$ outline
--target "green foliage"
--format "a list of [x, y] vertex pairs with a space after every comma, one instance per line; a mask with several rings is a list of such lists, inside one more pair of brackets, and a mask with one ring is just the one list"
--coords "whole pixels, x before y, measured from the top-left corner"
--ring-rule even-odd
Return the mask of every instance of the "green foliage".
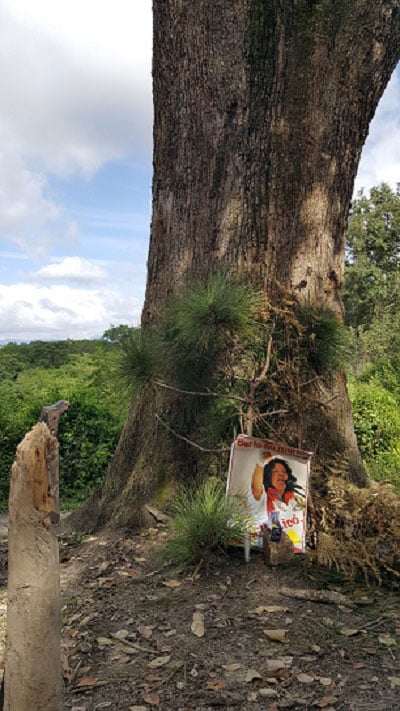
[[349, 368], [354, 383], [350, 389], [356, 430], [360, 448], [371, 474], [377, 479], [387, 478], [400, 488], [400, 433], [399, 424], [400, 398], [400, 185], [393, 191], [388, 185], [382, 184], [372, 188], [368, 196], [361, 191], [352, 206], [347, 235], [347, 254], [344, 297], [352, 359]]
[[166, 311], [161, 328], [161, 340], [168, 355], [168, 373], [178, 387], [198, 389], [212, 386], [213, 377], [228, 349], [233, 346], [233, 339], [249, 339], [255, 332], [255, 311], [261, 300], [260, 294], [248, 285], [222, 274], [210, 277], [206, 286], [197, 284], [178, 293], [171, 301]]
[[104, 476], [106, 468], [115, 450], [121, 430], [121, 424], [118, 419], [112, 419], [109, 404], [94, 399], [92, 394], [87, 391], [75, 392], [70, 404], [70, 408], [61, 417], [58, 436], [60, 443], [60, 496], [65, 501], [78, 502], [83, 501]]
[[381, 322], [385, 317], [385, 331], [381, 330], [380, 341], [393, 329], [394, 321], [400, 326], [399, 310], [400, 296], [400, 185], [394, 192], [386, 183], [379, 186], [371, 189], [369, 197], [361, 191], [352, 205], [347, 234], [347, 255], [345, 277], [344, 298], [346, 313], [346, 324], [356, 329], [363, 327], [369, 329], [375, 321]]
[[121, 345], [131, 336], [132, 332], [137, 330], [137, 329], [124, 324], [120, 324], [119, 326], [115, 326], [111, 325], [102, 335], [102, 339], [108, 342]]
[[361, 190], [352, 205], [347, 236], [349, 259], [350, 263], [362, 261], [370, 266], [378, 267], [385, 273], [397, 271], [400, 260], [400, 185], [393, 191], [387, 184], [383, 183], [379, 186], [371, 188], [369, 197]]
[[[99, 342], [78, 342], [66, 341], [61, 349], [64, 362], [54, 358], [54, 343], [48, 344], [50, 350], [46, 352], [46, 343], [40, 345], [40, 361], [46, 363], [46, 367], [35, 367], [30, 364], [33, 355], [37, 356], [37, 342], [31, 351], [29, 345], [10, 344], [0, 349], [0, 374], [0, 400], [2, 404], [0, 411], [0, 507], [6, 505], [8, 497], [9, 477], [17, 446], [27, 433], [38, 421], [42, 406], [64, 398], [70, 402], [70, 409], [61, 416], [59, 431], [60, 453], [60, 494], [64, 504], [83, 499], [102, 477], [115, 449], [127, 413], [129, 398], [118, 393], [113, 381], [117, 360], [117, 349], [108, 344]], [[6, 378], [7, 367], [14, 375]], [[49, 366], [49, 360], [57, 361], [57, 365]], [[68, 358], [65, 350], [69, 350]]]
[[182, 490], [176, 500], [175, 505], [175, 514], [172, 521], [171, 533], [165, 547], [165, 556], [173, 562], [183, 564], [197, 564], [209, 562], [214, 554], [221, 551], [234, 541], [243, 539], [244, 531], [248, 522], [248, 515], [245, 509], [242, 497], [226, 497], [224, 487], [221, 483], [213, 479], [208, 479], [204, 484], [194, 491]]
[[398, 400], [377, 381], [372, 378], [370, 382], [350, 384], [349, 388], [353, 409], [353, 415], [356, 434], [361, 453], [373, 478], [377, 480], [387, 479], [400, 491], [400, 412]]
[[33, 341], [29, 343], [18, 344], [10, 343], [0, 348], [0, 380], [5, 377], [11, 377], [15, 378], [17, 374], [27, 367], [57, 368], [69, 362], [72, 355], [81, 355], [85, 353], [94, 353], [98, 346], [98, 342], [90, 340], [65, 341], [53, 341], [49, 342], [39, 341]]
[[157, 376], [157, 360], [158, 346], [155, 334], [152, 332], [144, 332], [140, 329], [132, 329], [128, 335], [121, 343], [121, 348], [118, 372], [121, 381], [133, 392], [137, 391], [141, 386], [150, 381]]
[[359, 377], [360, 383], [377, 383], [392, 395], [398, 406], [400, 402], [400, 353], [395, 353], [390, 356], [388, 355], [379, 357], [373, 362], [366, 365]]

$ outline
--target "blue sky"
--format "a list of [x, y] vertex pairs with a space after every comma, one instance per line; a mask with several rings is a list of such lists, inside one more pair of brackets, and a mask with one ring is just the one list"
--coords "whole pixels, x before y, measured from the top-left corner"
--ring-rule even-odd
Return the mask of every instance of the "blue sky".
[[[151, 0], [0, 0], [0, 341], [98, 337], [112, 324], [138, 324], [144, 294], [151, 205], [151, 148], [152, 124], [151, 75]], [[356, 186], [368, 188], [384, 180], [395, 186], [400, 180], [400, 76], [397, 70], [381, 102], [364, 149]]]

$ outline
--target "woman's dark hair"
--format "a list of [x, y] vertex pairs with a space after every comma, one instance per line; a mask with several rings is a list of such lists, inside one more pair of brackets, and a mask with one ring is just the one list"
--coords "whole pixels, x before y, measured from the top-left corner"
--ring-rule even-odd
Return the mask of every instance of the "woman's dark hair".
[[275, 464], [279, 464], [283, 465], [286, 471], [288, 478], [286, 484], [286, 491], [300, 494], [305, 495], [302, 487], [297, 484], [297, 479], [294, 475], [288, 463], [284, 459], [278, 458], [273, 458], [264, 466], [263, 479], [263, 483], [265, 491], [272, 486], [272, 474]]

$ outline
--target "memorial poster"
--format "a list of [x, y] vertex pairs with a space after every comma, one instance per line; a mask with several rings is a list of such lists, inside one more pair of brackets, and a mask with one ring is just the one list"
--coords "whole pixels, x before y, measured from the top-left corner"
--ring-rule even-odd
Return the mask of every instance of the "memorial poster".
[[254, 546], [262, 546], [262, 535], [265, 528], [272, 529], [272, 518], [279, 521], [282, 534], [288, 536], [294, 547], [295, 552], [304, 552], [305, 548], [307, 493], [312, 453], [269, 440], [240, 435], [232, 445], [227, 486], [227, 495], [235, 494], [245, 497], [250, 518], [250, 527], [249, 532]]

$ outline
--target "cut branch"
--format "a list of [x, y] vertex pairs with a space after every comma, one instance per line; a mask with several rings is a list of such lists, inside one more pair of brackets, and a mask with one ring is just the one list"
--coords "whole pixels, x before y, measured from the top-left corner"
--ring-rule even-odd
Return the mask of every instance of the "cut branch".
[[253, 432], [253, 428], [255, 404], [256, 392], [260, 385], [266, 382], [271, 359], [272, 347], [272, 334], [268, 341], [267, 351], [265, 360], [260, 373], [250, 384], [249, 389], [248, 400], [249, 406], [246, 415], [246, 434], [251, 436]]
[[265, 419], [271, 416], [278, 414], [285, 414], [289, 413], [289, 410], [285, 409], [277, 409], [279, 410], [275, 410], [265, 413], [258, 413], [258, 417], [262, 419]]
[[211, 391], [192, 391], [183, 389], [161, 382], [162, 381], [153, 380], [152, 383], [157, 386], [166, 389], [182, 394], [201, 397], [213, 397], [225, 399], [233, 400], [246, 403], [248, 400], [242, 397], [229, 394], [222, 393], [218, 393]]
[[191, 440], [178, 433], [172, 428], [164, 421], [160, 417], [157, 413], [156, 418], [164, 428], [171, 432], [174, 436], [184, 441], [190, 445], [204, 452], [213, 453], [222, 453], [230, 451], [230, 448], [224, 447], [226, 448], [222, 448], [216, 449], [206, 448]]

